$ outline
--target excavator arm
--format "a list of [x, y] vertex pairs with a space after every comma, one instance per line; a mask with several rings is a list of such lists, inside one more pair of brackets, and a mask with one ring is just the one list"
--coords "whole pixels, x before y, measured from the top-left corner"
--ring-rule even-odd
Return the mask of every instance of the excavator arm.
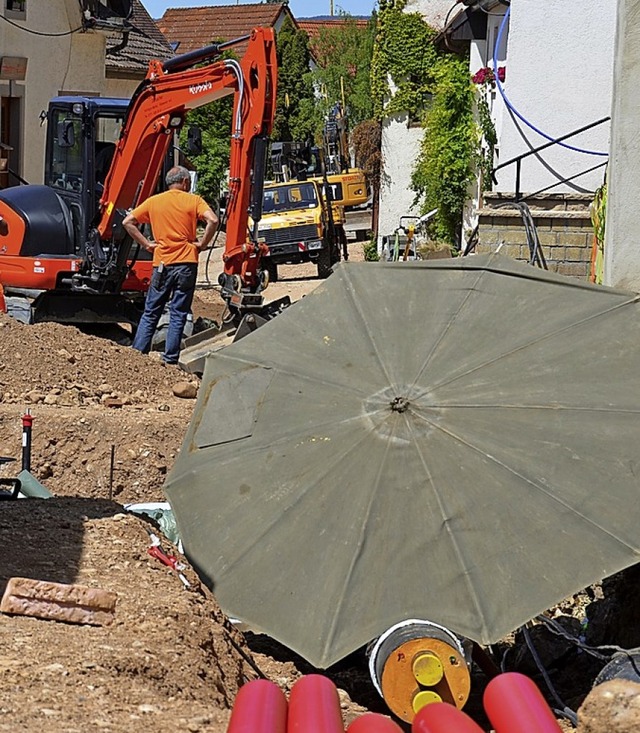
[[[277, 69], [273, 29], [257, 28], [248, 36], [221, 44], [216, 44], [162, 62], [152, 61], [146, 78], [137, 89], [131, 101], [104, 185], [99, 217], [86, 245], [83, 266], [75, 278], [75, 289], [99, 292], [118, 292], [127, 273], [133, 244], [120, 224], [126, 212], [154, 193], [161, 168], [169, 147], [173, 144], [173, 134], [183, 126], [188, 111], [232, 94], [234, 98], [231, 138], [229, 195], [227, 209], [226, 246], [224, 256], [223, 291], [255, 293], [262, 289], [258, 268], [263, 245], [256, 243], [257, 223], [261, 217], [262, 188], [268, 135], [271, 131], [275, 106]], [[247, 41], [247, 50], [239, 61], [219, 59], [225, 49]], [[248, 229], [248, 216], [255, 222], [252, 234]]]

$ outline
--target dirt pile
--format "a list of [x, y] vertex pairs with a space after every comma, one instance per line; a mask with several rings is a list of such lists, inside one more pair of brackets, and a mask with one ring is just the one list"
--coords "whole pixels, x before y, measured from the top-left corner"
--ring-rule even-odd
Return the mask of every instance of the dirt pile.
[[73, 327], [49, 323], [28, 326], [0, 314], [0, 401], [10, 404], [19, 402], [23, 403], [68, 406], [84, 405], [91, 406], [102, 404], [114, 406], [147, 404], [170, 396], [171, 379], [177, 382], [181, 374], [176, 368], [166, 367], [157, 359], [145, 357], [134, 350], [102, 338], [85, 334]]
[[175, 572], [148, 555], [150, 523], [124, 512], [117, 503], [77, 498], [2, 503], [0, 595], [9, 576], [23, 576], [101, 588], [118, 593], [115, 621], [111, 627], [79, 626], [16, 616], [0, 616], [0, 730], [34, 730], [43, 725], [50, 731], [82, 731], [88, 728], [109, 731], [222, 731], [239, 685], [258, 674], [247, 661], [249, 654], [241, 635], [232, 628], [212, 597], [189, 567], [183, 571], [191, 587], [186, 588]]

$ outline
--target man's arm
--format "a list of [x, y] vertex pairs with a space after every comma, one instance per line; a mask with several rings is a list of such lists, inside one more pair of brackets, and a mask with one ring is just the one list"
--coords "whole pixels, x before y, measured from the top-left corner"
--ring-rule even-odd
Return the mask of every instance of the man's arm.
[[138, 221], [130, 212], [125, 217], [122, 223], [123, 226], [132, 239], [144, 249], [151, 252], [157, 247], [157, 243], [150, 241], [138, 228], [140, 223]]
[[199, 251], [203, 251], [207, 249], [209, 244], [213, 238], [218, 226], [218, 218], [211, 209], [208, 209], [201, 215], [206, 224], [204, 233], [200, 240], [196, 242], [196, 246]]

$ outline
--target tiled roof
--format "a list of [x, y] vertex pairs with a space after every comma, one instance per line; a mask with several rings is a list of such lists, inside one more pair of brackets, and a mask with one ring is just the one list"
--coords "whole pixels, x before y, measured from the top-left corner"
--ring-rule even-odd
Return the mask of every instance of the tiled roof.
[[[195, 50], [220, 40], [226, 41], [246, 35], [255, 27], [273, 27], [283, 11], [292, 17], [286, 4], [260, 3], [234, 5], [181, 8], [169, 8], [157, 23], [159, 28], [171, 45], [177, 43], [176, 53], [180, 54]], [[240, 56], [247, 44], [243, 44], [233, 50]]]
[[347, 20], [338, 17], [333, 19], [298, 19], [297, 23], [300, 29], [304, 30], [308, 35], [312, 45], [317, 37], [319, 36], [322, 29], [330, 29], [344, 24], [348, 22], [355, 23], [356, 27], [366, 29], [369, 23], [369, 19], [365, 18], [351, 18]]
[[142, 4], [139, 0], [133, 0], [133, 12], [129, 22], [134, 27], [129, 33], [126, 45], [121, 50], [109, 51], [123, 43], [122, 32], [111, 32], [107, 33], [106, 69], [110, 76], [121, 74], [129, 76], [144, 77], [148, 69], [148, 62], [153, 59], [167, 59], [174, 55], [170, 45]]
[[346, 20], [339, 17], [331, 18], [311, 18], [299, 19], [297, 22], [300, 29], [305, 31], [309, 38], [309, 45], [312, 56], [322, 65], [321, 54], [317, 46], [322, 30], [329, 30], [333, 28], [345, 25], [347, 23], [355, 23], [356, 27], [364, 31], [368, 26], [370, 20], [366, 18], [350, 18]]

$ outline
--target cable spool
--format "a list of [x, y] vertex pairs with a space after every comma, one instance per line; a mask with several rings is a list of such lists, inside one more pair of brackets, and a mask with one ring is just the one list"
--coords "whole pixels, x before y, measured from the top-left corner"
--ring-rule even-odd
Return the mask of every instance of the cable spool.
[[369, 669], [372, 682], [392, 712], [403, 721], [412, 722], [417, 712], [426, 705], [437, 702], [446, 702], [460, 709], [467, 701], [471, 685], [470, 668], [460, 639], [443, 626], [425, 620], [411, 619], [394, 625], [378, 638], [371, 651], [369, 659]]

